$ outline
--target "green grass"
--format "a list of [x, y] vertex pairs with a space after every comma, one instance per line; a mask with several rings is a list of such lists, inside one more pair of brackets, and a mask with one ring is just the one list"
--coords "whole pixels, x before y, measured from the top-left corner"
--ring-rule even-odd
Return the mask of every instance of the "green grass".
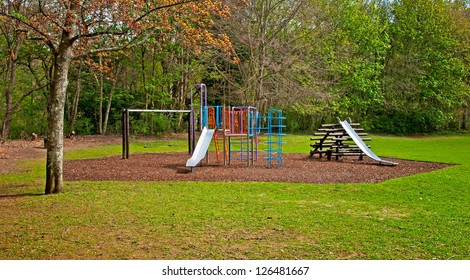
[[[67, 182], [64, 194], [43, 196], [44, 164], [43, 160], [32, 160], [21, 163], [26, 173], [0, 175], [0, 259], [466, 259], [470, 259], [470, 195], [469, 191], [470, 173], [470, 135], [415, 138], [372, 136], [372, 149], [380, 156], [388, 156], [413, 160], [434, 161], [457, 164], [446, 169], [387, 181], [375, 184], [331, 184], [325, 185], [278, 183], [142, 182]], [[120, 146], [104, 146], [91, 149], [70, 152], [66, 155], [67, 159], [120, 155]], [[309, 153], [309, 136], [287, 135], [285, 151]], [[163, 152], [172, 149], [185, 150], [187, 146], [183, 143], [175, 147], [159, 147]], [[137, 145], [131, 151], [144, 152], [148, 150]]]
[[[183, 139], [175, 139], [170, 141], [164, 140], [154, 141], [150, 142], [136, 141], [131, 141], [129, 150], [132, 153], [165, 152], [170, 152], [187, 151], [187, 140]], [[89, 158], [96, 158], [109, 156], [122, 155], [122, 144], [116, 145], [100, 145], [93, 148], [86, 149], [76, 150], [71, 151], [65, 154], [65, 160], [71, 160]]]

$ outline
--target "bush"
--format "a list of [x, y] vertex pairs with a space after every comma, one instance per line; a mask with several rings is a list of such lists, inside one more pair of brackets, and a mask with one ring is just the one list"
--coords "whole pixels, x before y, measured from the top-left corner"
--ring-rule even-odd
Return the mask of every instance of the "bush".
[[96, 133], [96, 128], [94, 124], [93, 120], [87, 117], [82, 116], [78, 118], [77, 118], [74, 125], [74, 130], [77, 135], [91, 135]]
[[432, 133], [449, 130], [458, 130], [458, 122], [452, 119], [452, 117], [437, 109], [432, 111], [424, 109], [420, 110], [418, 109], [413, 111], [387, 110], [384, 114], [374, 118], [371, 123], [371, 130], [375, 132], [404, 135], [419, 133]]

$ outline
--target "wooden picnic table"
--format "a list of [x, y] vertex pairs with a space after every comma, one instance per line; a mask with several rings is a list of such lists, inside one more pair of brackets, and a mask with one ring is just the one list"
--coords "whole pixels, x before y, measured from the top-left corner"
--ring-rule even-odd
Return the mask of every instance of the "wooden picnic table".
[[[317, 137], [311, 137], [310, 140], [314, 141], [311, 145], [310, 157], [313, 157], [317, 153], [321, 159], [325, 153], [329, 161], [333, 155], [337, 161], [342, 156], [359, 156], [360, 160], [362, 160], [364, 155], [363, 153], [354, 142], [340, 124], [322, 124], [313, 135]], [[353, 123], [352, 125], [354, 129], [363, 141], [370, 141], [370, 138], [362, 138], [367, 135], [359, 123]]]

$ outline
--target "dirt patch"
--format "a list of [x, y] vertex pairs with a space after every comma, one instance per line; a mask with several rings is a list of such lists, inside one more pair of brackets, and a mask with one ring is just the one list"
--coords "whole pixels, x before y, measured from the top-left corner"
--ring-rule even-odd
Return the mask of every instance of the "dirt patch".
[[[8, 141], [0, 145], [0, 174], [15, 172], [17, 172], [17, 162], [25, 159], [44, 158], [46, 157], [46, 149], [44, 149], [44, 139], [38, 139], [33, 141], [25, 140], [20, 140]], [[121, 144], [121, 136], [79, 136], [72, 139], [64, 139], [64, 150], [66, 151], [94, 146], [109, 144]]]
[[274, 182], [317, 183], [321, 184], [330, 183], [371, 183], [380, 182], [394, 178], [441, 169], [450, 165], [439, 163], [422, 162], [390, 159], [400, 164], [395, 167], [379, 165], [368, 159], [361, 161], [354, 158], [344, 158], [339, 161], [331, 161], [315, 158], [311, 159], [307, 154], [284, 154], [282, 168], [275, 167], [267, 169], [265, 160], [259, 160], [255, 165], [248, 168], [246, 162], [236, 161], [227, 166], [215, 160], [215, 154], [210, 155], [211, 160], [207, 165], [203, 160], [203, 166], [197, 167], [193, 173], [184, 165], [190, 156], [186, 153], [148, 153], [144, 154], [134, 154], [127, 160], [123, 160], [121, 156], [117, 156], [95, 159], [74, 160], [64, 162], [64, 172], [65, 180], [70, 181], [86, 180], [91, 181], [199, 181], [222, 182]]

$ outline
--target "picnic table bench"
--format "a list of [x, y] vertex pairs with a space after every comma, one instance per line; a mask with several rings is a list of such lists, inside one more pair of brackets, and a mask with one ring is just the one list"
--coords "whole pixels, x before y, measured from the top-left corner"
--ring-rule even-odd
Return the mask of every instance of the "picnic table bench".
[[[321, 159], [324, 153], [329, 161], [333, 156], [337, 160], [343, 156], [358, 156], [361, 161], [363, 158], [364, 154], [358, 146], [354, 142], [340, 124], [322, 124], [313, 135], [316, 136], [309, 139], [313, 142], [309, 145], [311, 146], [310, 157], [312, 157], [317, 153]], [[359, 123], [352, 123], [351, 125], [363, 141], [370, 141], [372, 138], [363, 137], [367, 135]]]

